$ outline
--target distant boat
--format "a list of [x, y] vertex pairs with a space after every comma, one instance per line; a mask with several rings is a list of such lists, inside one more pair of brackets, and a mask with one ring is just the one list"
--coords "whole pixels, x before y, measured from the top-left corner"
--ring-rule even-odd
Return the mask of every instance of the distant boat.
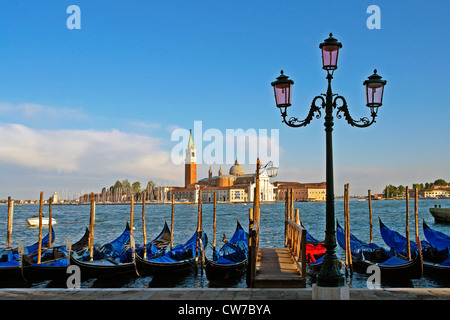
[[[35, 218], [31, 218], [27, 219], [27, 221], [30, 227], [38, 227], [39, 225], [39, 217], [33, 217]], [[42, 218], [42, 225], [44, 226], [48, 226], [49, 224], [49, 218], [43, 217]], [[52, 225], [53, 225], [57, 224], [56, 220], [52, 218]]]
[[429, 208], [430, 213], [432, 214], [435, 219], [436, 222], [441, 222], [450, 223], [450, 208], [439, 208], [435, 207], [433, 208]]

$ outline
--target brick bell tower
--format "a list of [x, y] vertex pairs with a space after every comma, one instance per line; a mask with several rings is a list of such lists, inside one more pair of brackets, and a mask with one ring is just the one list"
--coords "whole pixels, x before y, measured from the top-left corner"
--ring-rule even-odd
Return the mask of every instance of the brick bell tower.
[[190, 129], [190, 135], [189, 142], [188, 146], [186, 150], [185, 167], [185, 187], [187, 187], [196, 183], [197, 181], [197, 170], [196, 163], [197, 165], [196, 155], [196, 151], [194, 147], [194, 144], [192, 136], [192, 132]]

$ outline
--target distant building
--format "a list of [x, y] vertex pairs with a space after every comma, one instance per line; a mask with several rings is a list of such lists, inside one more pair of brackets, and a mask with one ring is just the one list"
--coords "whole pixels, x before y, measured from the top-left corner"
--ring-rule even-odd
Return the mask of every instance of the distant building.
[[449, 190], [441, 189], [425, 189], [420, 191], [419, 192], [419, 196], [425, 198], [445, 198], [450, 197], [450, 193]]
[[384, 199], [385, 197], [385, 195], [383, 194], [372, 194], [371, 196], [373, 200], [377, 200]]
[[286, 198], [287, 190], [292, 188], [294, 201], [308, 201], [312, 202], [317, 201], [326, 201], [326, 182], [314, 183], [285, 182], [274, 182], [274, 186], [276, 187], [275, 197], [277, 201], [284, 201]]

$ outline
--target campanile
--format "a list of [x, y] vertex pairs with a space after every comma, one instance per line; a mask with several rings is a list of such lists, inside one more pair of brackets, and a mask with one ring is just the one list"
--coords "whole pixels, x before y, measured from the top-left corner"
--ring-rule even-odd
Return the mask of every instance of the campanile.
[[196, 183], [197, 181], [197, 170], [196, 163], [197, 165], [196, 155], [196, 151], [194, 147], [194, 144], [192, 136], [192, 132], [190, 129], [190, 135], [189, 142], [188, 146], [186, 150], [185, 165], [185, 187], [187, 187]]

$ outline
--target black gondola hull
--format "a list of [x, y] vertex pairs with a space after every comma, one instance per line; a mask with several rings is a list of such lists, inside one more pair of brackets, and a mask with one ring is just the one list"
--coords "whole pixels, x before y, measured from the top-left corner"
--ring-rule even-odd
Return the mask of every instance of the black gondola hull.
[[19, 266], [10, 266], [8, 267], [0, 267], [0, 286], [4, 286], [5, 285], [9, 286], [15, 284], [20, 285], [26, 283], [25, 279], [23, 278], [22, 271], [23, 271], [21, 267]]
[[436, 263], [428, 262], [424, 261], [424, 274], [426, 275], [434, 278], [447, 280], [450, 279], [450, 266], [442, 266]]
[[57, 281], [61, 281], [67, 279], [68, 276], [67, 271], [68, 266], [46, 266], [43, 264], [39, 266], [32, 264], [28, 263], [25, 259], [22, 259], [24, 265], [23, 272], [23, 278], [28, 282], [34, 283], [35, 282], [40, 282], [48, 280]]
[[136, 272], [141, 276], [156, 276], [160, 275], [183, 274], [191, 271], [197, 267], [196, 257], [178, 262], [171, 263], [155, 262], [150, 259], [145, 259], [136, 254], [135, 256]]
[[212, 282], [229, 282], [236, 281], [240, 280], [244, 273], [245, 273], [248, 261], [247, 259], [241, 262], [233, 264], [219, 264], [207, 259], [206, 260], [205, 268], [207, 279]]
[[359, 273], [363, 274], [367, 274], [367, 270], [371, 265], [377, 265], [380, 269], [381, 279], [420, 279], [423, 274], [423, 267], [421, 257], [418, 255], [415, 259], [404, 264], [388, 266], [384, 265], [380, 265], [367, 260], [363, 260], [352, 257], [352, 262], [354, 270]]
[[93, 278], [100, 279], [131, 275], [136, 274], [135, 270], [135, 266], [133, 262], [125, 263], [119, 263], [117, 264], [108, 259], [96, 260], [92, 262], [88, 261], [81, 261], [77, 259], [71, 254], [70, 259], [70, 264], [80, 267], [81, 279], [84, 280]]

